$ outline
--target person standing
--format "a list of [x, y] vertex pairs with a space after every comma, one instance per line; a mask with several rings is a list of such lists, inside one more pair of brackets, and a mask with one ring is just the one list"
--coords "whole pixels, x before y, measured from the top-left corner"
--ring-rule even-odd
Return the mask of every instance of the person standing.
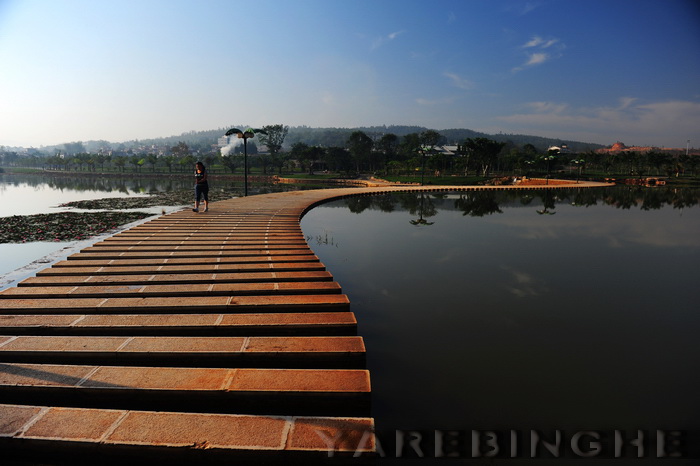
[[208, 194], [209, 188], [207, 178], [208, 178], [206, 169], [204, 165], [201, 161], [197, 161], [195, 165], [195, 202], [193, 212], [199, 212], [200, 197], [201, 199], [203, 196], [204, 206], [204, 212], [208, 212]]

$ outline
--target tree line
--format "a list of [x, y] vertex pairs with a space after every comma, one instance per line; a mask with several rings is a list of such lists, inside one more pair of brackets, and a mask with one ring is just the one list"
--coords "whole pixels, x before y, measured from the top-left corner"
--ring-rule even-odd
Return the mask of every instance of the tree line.
[[[331, 146], [319, 143], [321, 130], [308, 128], [309, 140], [298, 140], [298, 132], [289, 145], [289, 125], [275, 124], [262, 127], [266, 134], [259, 134], [248, 143], [249, 167], [265, 175], [275, 174], [327, 172], [349, 177], [367, 173], [379, 176], [418, 176], [426, 173], [432, 176], [476, 176], [564, 174], [580, 177], [592, 172], [599, 176], [663, 176], [696, 175], [700, 157], [659, 151], [639, 152], [600, 153], [593, 150], [585, 152], [539, 148], [531, 143], [517, 144], [510, 140], [501, 141], [481, 136], [477, 133], [456, 142], [436, 130], [426, 129], [401, 135], [388, 131], [394, 127], [344, 132], [325, 129], [334, 135]], [[193, 144], [181, 141], [171, 146], [138, 150], [129, 149], [89, 152], [82, 143], [70, 143], [48, 156], [35, 154], [23, 156], [7, 151], [0, 151], [1, 163], [5, 165], [42, 167], [46, 170], [140, 172], [182, 173], [191, 171], [194, 161], [201, 160], [215, 173], [236, 173], [243, 165], [243, 146], [233, 139], [227, 148], [216, 148], [212, 141], [199, 141]], [[420, 127], [395, 127], [403, 132]], [[266, 147], [266, 151], [258, 151], [258, 145]]]

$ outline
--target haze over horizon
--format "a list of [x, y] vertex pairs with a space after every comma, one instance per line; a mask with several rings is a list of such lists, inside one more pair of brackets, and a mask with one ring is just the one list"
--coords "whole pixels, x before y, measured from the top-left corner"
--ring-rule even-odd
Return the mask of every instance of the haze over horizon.
[[436, 0], [429, 2], [414, 0], [301, 0], [294, 2], [274, 0], [115, 0], [108, 2], [88, 0], [0, 0], [0, 145], [34, 147], [55, 145], [75, 141], [102, 140], [114, 142], [170, 136], [189, 131], [211, 130], [244, 121], [256, 126], [279, 123], [291, 126], [342, 127], [413, 125], [436, 129], [466, 128], [487, 133], [515, 133], [609, 145], [619, 140], [629, 145], [668, 147], [700, 147], [700, 2], [689, 0], [592, 0], [584, 3], [564, 0]]

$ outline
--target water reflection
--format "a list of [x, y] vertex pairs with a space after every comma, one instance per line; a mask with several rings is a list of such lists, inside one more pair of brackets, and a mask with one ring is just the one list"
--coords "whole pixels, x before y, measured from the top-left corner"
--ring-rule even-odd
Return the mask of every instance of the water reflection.
[[377, 196], [365, 196], [348, 198], [343, 201], [351, 212], [358, 214], [368, 209], [390, 212], [400, 209], [420, 218], [414, 223], [421, 224], [423, 219], [433, 217], [438, 214], [438, 207], [442, 209], [457, 208], [464, 216], [479, 217], [495, 214], [502, 214], [501, 205], [511, 207], [516, 204], [528, 206], [534, 203], [538, 206], [534, 211], [539, 214], [555, 214], [556, 204], [567, 204], [578, 207], [589, 207], [601, 204], [623, 209], [638, 207], [642, 210], [657, 210], [668, 206], [680, 210], [697, 205], [700, 201], [700, 189], [652, 188], [635, 187], [634, 186], [591, 189], [573, 189], [518, 191], [514, 190], [479, 190], [450, 193], [395, 193]]
[[181, 177], [177, 178], [159, 177], [151, 177], [147, 178], [114, 176], [70, 176], [45, 174], [39, 175], [18, 175], [0, 175], [0, 193], [10, 187], [25, 186], [41, 189], [46, 189], [60, 191], [68, 190], [81, 192], [94, 191], [105, 193], [120, 193], [127, 194], [157, 192], [165, 192], [192, 187], [189, 178]]
[[[350, 298], [359, 323], [359, 333], [365, 338], [373, 387], [373, 412], [379, 429], [639, 429], [698, 429], [700, 377], [692, 368], [700, 364], [697, 274], [700, 261], [700, 190], [618, 187], [595, 189], [459, 192], [436, 195], [408, 193], [340, 200], [314, 209], [303, 218], [302, 227], [308, 237], [330, 237], [334, 244], [318, 241], [311, 246]], [[415, 228], [409, 221], [428, 219], [431, 228]]]
[[[435, 206], [429, 198], [426, 206], [425, 194], [421, 192], [420, 195], [420, 199], [418, 207], [419, 218], [415, 220], [410, 220], [409, 223], [413, 225], [420, 226], [429, 226], [434, 224], [434, 222], [429, 222], [423, 217], [434, 217], [437, 213]], [[415, 208], [409, 209], [411, 214], [415, 215]]]

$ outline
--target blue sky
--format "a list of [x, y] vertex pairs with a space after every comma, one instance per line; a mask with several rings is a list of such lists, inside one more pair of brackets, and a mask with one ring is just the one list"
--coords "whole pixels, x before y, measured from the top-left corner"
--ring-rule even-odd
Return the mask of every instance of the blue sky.
[[419, 125], [434, 129], [467, 128], [493, 133], [520, 133], [608, 144], [621, 140], [627, 144], [684, 147], [689, 138], [693, 147], [700, 147], [700, 3], [696, 0], [295, 0], [0, 0], [0, 145], [33, 147], [94, 139], [116, 142], [240, 125], [280, 124], [331, 127], [382, 125]]

